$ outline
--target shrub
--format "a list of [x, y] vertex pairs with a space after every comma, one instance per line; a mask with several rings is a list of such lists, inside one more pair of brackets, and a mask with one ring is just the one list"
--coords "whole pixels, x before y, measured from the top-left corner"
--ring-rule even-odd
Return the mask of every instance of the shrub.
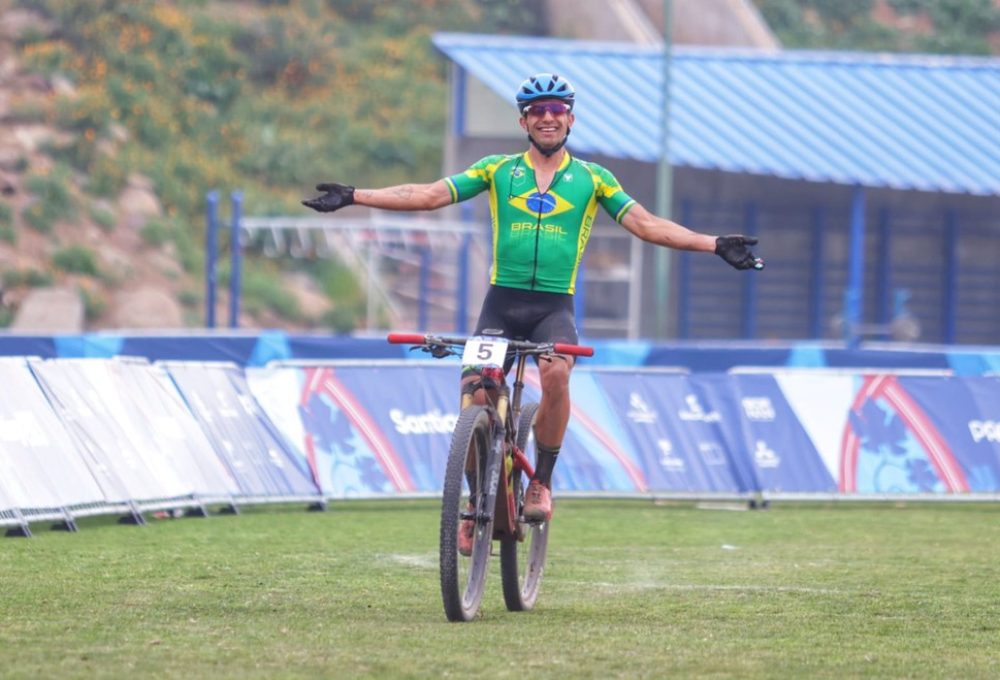
[[95, 277], [99, 275], [99, 270], [94, 253], [88, 248], [81, 246], [69, 246], [55, 252], [52, 259], [53, 264], [56, 268], [69, 273], [76, 273]]
[[13, 209], [7, 204], [3, 202], [0, 206], [0, 239], [9, 243], [15, 244], [17, 240], [17, 233], [13, 225]]
[[146, 244], [155, 247], [161, 247], [171, 239], [171, 227], [164, 219], [152, 219], [141, 229], [141, 237]]
[[[245, 267], [243, 270], [241, 291], [243, 307], [253, 315], [257, 315], [266, 309], [282, 318], [292, 321], [299, 321], [302, 315], [297, 299], [285, 288], [277, 275], [257, 267]], [[229, 277], [227, 273], [220, 277], [220, 285], [227, 285]]]
[[47, 234], [52, 232], [55, 221], [45, 209], [41, 201], [36, 200], [28, 204], [22, 211], [22, 218], [26, 224], [38, 232]]
[[126, 166], [119, 160], [111, 158], [100, 153], [88, 167], [88, 176], [86, 188], [89, 193], [95, 196], [106, 197], [113, 197], [119, 194], [126, 184], [128, 171]]
[[66, 166], [60, 164], [51, 173], [30, 175], [25, 181], [26, 190], [35, 196], [36, 200], [27, 206], [21, 214], [31, 227], [43, 233], [49, 233], [57, 220], [73, 219], [75, 206], [73, 197], [69, 190], [70, 172]]
[[93, 322], [105, 313], [107, 307], [107, 302], [101, 294], [95, 291], [89, 290], [83, 287], [79, 287], [78, 289], [84, 303], [84, 313], [86, 322]]
[[1, 279], [5, 288], [12, 288], [20, 286], [37, 287], [46, 287], [52, 285], [53, 280], [50, 274], [33, 269], [25, 270], [13, 270], [5, 271]]
[[116, 225], [116, 217], [113, 211], [107, 207], [99, 204], [92, 204], [90, 210], [90, 218], [100, 228], [105, 232], [109, 232], [113, 231]]

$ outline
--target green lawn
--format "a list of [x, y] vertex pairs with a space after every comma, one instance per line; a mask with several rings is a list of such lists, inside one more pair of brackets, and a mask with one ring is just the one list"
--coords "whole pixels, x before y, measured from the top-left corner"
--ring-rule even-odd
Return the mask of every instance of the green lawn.
[[437, 506], [431, 501], [333, 503], [326, 513], [310, 513], [299, 507], [252, 509], [238, 516], [154, 520], [146, 527], [120, 526], [107, 519], [82, 521], [79, 534], [49, 532], [37, 525], [34, 538], [0, 540], [0, 678], [165, 677], [604, 678], [1000, 678], [1000, 504], [838, 505], [776, 503], [767, 511], [740, 512], [700, 509], [691, 504], [654, 505], [648, 501], [559, 500], [542, 592], [534, 612], [515, 614], [504, 610], [497, 563], [492, 565], [480, 620], [467, 624], [447, 624], [440, 603], [437, 568]]

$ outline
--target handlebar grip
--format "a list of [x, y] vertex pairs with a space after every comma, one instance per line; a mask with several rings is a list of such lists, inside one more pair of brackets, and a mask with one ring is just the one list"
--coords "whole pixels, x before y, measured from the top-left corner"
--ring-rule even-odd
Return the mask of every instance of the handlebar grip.
[[555, 343], [553, 347], [555, 353], [577, 356], [591, 357], [594, 353], [594, 349], [591, 347], [560, 343]]
[[393, 332], [388, 334], [387, 341], [392, 344], [424, 344], [426, 341], [426, 336], [421, 334], [413, 333], [403, 333]]

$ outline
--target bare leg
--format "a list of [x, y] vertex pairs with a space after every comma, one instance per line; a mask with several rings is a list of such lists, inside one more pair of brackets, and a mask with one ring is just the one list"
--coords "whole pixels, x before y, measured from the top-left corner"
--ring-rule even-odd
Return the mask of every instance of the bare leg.
[[558, 356], [549, 361], [541, 361], [539, 365], [542, 389], [542, 396], [535, 422], [535, 431], [537, 455], [537, 466], [534, 478], [546, 486], [551, 486], [551, 476], [568, 423], [570, 412], [569, 378], [574, 360], [567, 357]]
[[551, 448], [558, 448], [561, 444], [569, 421], [570, 409], [569, 379], [573, 363], [573, 358], [558, 355], [550, 361], [539, 361], [542, 396], [536, 418], [535, 432], [536, 440]]

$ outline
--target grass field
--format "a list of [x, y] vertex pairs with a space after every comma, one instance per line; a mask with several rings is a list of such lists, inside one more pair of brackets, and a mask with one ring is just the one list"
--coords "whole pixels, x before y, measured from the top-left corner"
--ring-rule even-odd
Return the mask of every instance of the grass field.
[[493, 563], [481, 618], [469, 624], [446, 624], [440, 602], [437, 567], [437, 506], [431, 501], [333, 503], [325, 514], [289, 507], [248, 510], [240, 516], [156, 520], [146, 527], [118, 526], [109, 518], [84, 521], [78, 535], [36, 529], [34, 538], [0, 540], [0, 678], [127, 677], [508, 678], [1000, 678], [1000, 505], [776, 504], [766, 511], [742, 512], [702, 509], [690, 504], [654, 505], [648, 501], [562, 500], [558, 503], [542, 595], [534, 612], [514, 614], [503, 609], [498, 562]]

